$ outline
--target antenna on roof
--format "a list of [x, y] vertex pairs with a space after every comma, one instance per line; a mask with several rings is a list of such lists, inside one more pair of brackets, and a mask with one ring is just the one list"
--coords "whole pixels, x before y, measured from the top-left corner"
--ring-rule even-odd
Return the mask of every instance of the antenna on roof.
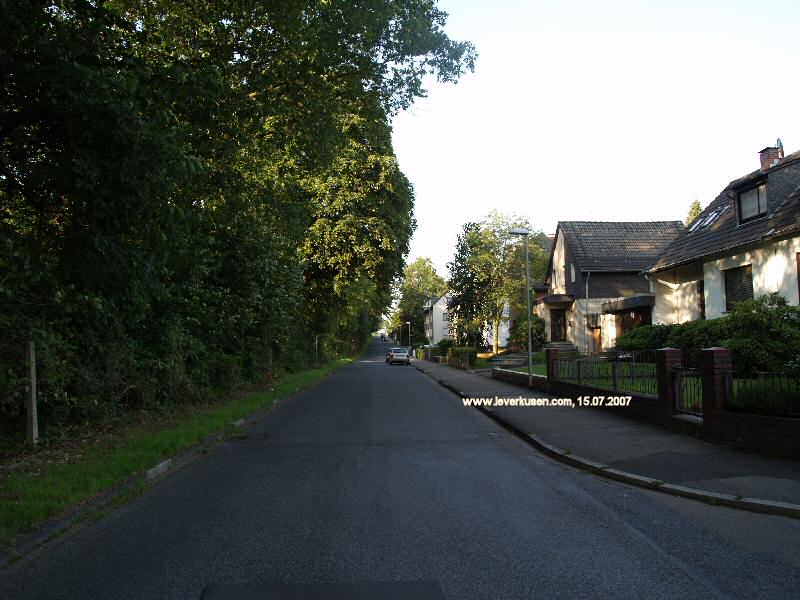
[[782, 156], [783, 156], [784, 150], [782, 142], [780, 138], [778, 138], [776, 143], [776, 147], [777, 147], [781, 155]]

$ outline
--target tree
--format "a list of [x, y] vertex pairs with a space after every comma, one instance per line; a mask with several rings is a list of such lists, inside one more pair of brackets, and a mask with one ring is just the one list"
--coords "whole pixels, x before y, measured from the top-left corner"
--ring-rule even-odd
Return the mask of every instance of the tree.
[[317, 336], [331, 353], [350, 351], [360, 343], [390, 303], [390, 284], [401, 274], [413, 227], [413, 188], [399, 168], [391, 143], [390, 117], [423, 95], [426, 75], [452, 82], [475, 64], [473, 45], [449, 39], [443, 30], [447, 16], [429, 0], [220, 1], [176, 0], [35, 0], [23, 3], [0, 0], [0, 265], [0, 425], [20, 417], [18, 356], [24, 340], [35, 337], [43, 376], [41, 416], [45, 422], [90, 421], [113, 415], [116, 403], [139, 407], [201, 397], [249, 379], [308, 364]]
[[405, 267], [402, 279], [398, 283], [398, 301], [397, 308], [393, 316], [393, 330], [401, 331], [406, 322], [410, 322], [413, 340], [421, 341], [425, 339], [424, 307], [427, 302], [442, 295], [447, 289], [446, 281], [437, 273], [431, 259], [426, 257], [420, 257]]
[[702, 208], [698, 200], [696, 199], [691, 203], [686, 219], [685, 224], [688, 228], [697, 218], [702, 212]]
[[[502, 322], [508, 319], [508, 309], [516, 308], [520, 304], [526, 307], [525, 294], [525, 273], [524, 240], [510, 234], [508, 230], [518, 227], [531, 228], [527, 220], [517, 216], [508, 217], [493, 210], [482, 222], [466, 224], [459, 238], [455, 259], [449, 264], [451, 271], [450, 287], [453, 291], [452, 303], [457, 319], [456, 329], [463, 343], [469, 343], [481, 333], [485, 323], [490, 323], [493, 329], [493, 353], [499, 353], [499, 329]], [[544, 256], [544, 251], [535, 241], [540, 234], [535, 234], [529, 242], [529, 251], [536, 271]], [[532, 270], [532, 279], [537, 274]]]

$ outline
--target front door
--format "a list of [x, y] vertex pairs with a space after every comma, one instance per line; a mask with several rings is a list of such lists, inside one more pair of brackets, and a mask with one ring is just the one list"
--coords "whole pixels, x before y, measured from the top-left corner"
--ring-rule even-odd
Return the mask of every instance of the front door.
[[566, 311], [563, 309], [550, 309], [551, 321], [551, 342], [566, 341]]
[[601, 352], [602, 348], [601, 333], [601, 328], [589, 328], [590, 336], [590, 353], [595, 354]]

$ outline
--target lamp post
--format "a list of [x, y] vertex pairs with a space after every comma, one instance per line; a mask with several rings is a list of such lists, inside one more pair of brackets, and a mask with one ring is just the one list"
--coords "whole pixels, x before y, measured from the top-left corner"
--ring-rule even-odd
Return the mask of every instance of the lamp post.
[[510, 235], [521, 236], [524, 238], [525, 248], [526, 285], [527, 317], [528, 343], [528, 387], [532, 388], [532, 340], [531, 317], [530, 279], [528, 241], [529, 236], [531, 232], [524, 228], [514, 228], [509, 230]]
[[412, 322], [408, 321], [404, 324], [408, 325], [409, 341], [409, 353], [413, 352], [412, 342], [411, 335], [411, 323]]

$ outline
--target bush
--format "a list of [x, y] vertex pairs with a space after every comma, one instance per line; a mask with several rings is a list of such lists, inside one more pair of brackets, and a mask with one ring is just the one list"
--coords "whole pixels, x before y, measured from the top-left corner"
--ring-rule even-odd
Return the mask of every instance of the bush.
[[455, 344], [453, 340], [449, 338], [444, 338], [437, 343], [436, 346], [442, 354], [446, 354], [450, 348], [452, 348]]
[[[528, 331], [527, 319], [521, 319], [516, 322], [514, 327], [511, 329], [508, 342], [509, 347], [513, 349], [518, 348], [527, 351]], [[536, 315], [532, 315], [531, 322], [531, 331], [532, 351], [540, 351], [547, 341], [545, 327], [545, 321]]]
[[668, 325], [660, 325], [642, 326], [624, 333], [617, 337], [616, 344], [617, 349], [621, 350], [636, 351], [657, 349], [662, 348], [667, 346], [667, 339], [677, 326], [676, 324]]
[[800, 342], [800, 307], [790, 306], [785, 298], [779, 294], [775, 293], [737, 303], [726, 319], [729, 337], [721, 344], [732, 351], [734, 366], [737, 371], [782, 371], [790, 361], [796, 358]]
[[781, 378], [777, 380], [768, 378], [766, 379], [736, 380], [734, 384], [736, 387], [733, 398], [727, 402], [725, 408], [732, 411], [753, 414], [777, 416], [800, 416], [800, 387], [793, 378]]
[[474, 366], [477, 356], [476, 348], [468, 347], [462, 347], [454, 346], [449, 349], [447, 355], [449, 364], [463, 368], [467, 368]]
[[800, 359], [796, 353], [800, 345], [800, 308], [788, 305], [786, 299], [775, 293], [737, 303], [729, 315], [718, 319], [693, 321], [680, 324], [643, 326], [621, 335], [617, 338], [616, 348], [622, 350], [642, 350], [672, 347], [681, 349], [686, 357], [695, 355], [702, 349], [717, 346], [731, 349], [734, 369], [740, 372], [765, 371], [783, 371]]

